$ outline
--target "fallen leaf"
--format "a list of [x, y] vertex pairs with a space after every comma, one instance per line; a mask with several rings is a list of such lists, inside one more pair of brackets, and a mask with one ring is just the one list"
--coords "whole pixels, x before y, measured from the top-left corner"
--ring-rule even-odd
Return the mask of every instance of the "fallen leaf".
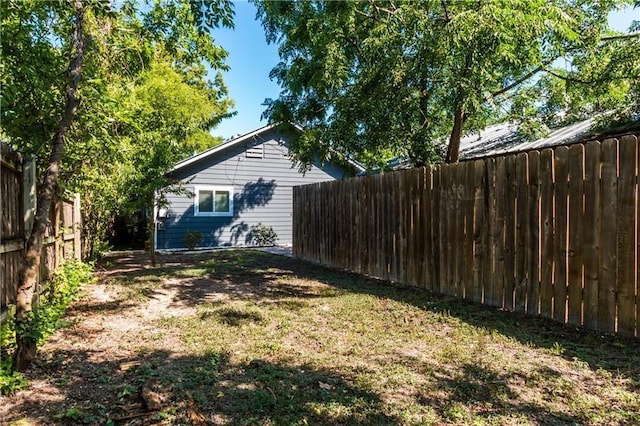
[[319, 383], [319, 387], [324, 390], [332, 390], [333, 388], [333, 386], [331, 385], [320, 381]]

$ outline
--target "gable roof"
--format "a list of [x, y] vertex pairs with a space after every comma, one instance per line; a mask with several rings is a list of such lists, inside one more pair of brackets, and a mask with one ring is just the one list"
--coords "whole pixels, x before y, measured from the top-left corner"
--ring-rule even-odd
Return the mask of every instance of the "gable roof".
[[166, 173], [171, 173], [179, 170], [199, 161], [214, 155], [222, 151], [237, 145], [246, 141], [259, 134], [276, 128], [277, 124], [269, 124], [243, 135], [239, 135], [209, 149], [179, 162]]
[[[238, 145], [262, 133], [276, 129], [278, 125], [276, 122], [262, 127], [245, 134], [237, 136], [226, 141], [221, 144], [179, 162], [172, 168], [165, 173], [169, 174], [178, 171], [194, 163], [212, 156], [227, 149]], [[356, 168], [358, 172], [364, 171], [366, 169], [361, 164], [351, 159], [347, 159], [348, 164]], [[303, 128], [294, 124], [293, 127], [303, 133]]]

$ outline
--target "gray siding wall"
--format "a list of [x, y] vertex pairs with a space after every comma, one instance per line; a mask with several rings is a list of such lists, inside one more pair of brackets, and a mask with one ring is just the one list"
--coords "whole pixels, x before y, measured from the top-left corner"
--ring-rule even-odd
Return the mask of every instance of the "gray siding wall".
[[168, 195], [168, 216], [165, 220], [165, 229], [157, 231], [157, 248], [162, 249], [184, 248], [182, 240], [185, 233], [189, 230], [202, 232], [205, 238], [200, 247], [236, 246], [251, 245], [250, 231], [255, 224], [272, 225], [278, 236], [277, 244], [292, 244], [292, 190], [293, 186], [344, 178], [344, 172], [337, 167], [329, 166], [321, 168], [315, 165], [303, 175], [292, 164], [287, 155], [287, 147], [280, 142], [285, 138], [272, 130], [253, 138], [255, 142], [254, 148], [264, 145], [264, 158], [250, 158], [245, 155], [245, 149], [251, 145], [251, 141], [241, 142], [179, 171], [173, 176], [187, 183], [184, 188], [193, 193], [195, 185], [226, 186], [234, 186], [234, 217], [203, 217], [194, 215], [194, 199], [184, 195]]

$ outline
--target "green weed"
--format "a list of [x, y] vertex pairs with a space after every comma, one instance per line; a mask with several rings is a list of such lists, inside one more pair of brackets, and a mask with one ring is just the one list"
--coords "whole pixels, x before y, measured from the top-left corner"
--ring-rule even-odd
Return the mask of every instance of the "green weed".
[[25, 387], [28, 383], [22, 374], [12, 371], [12, 358], [15, 347], [15, 340], [16, 332], [40, 345], [57, 329], [64, 327], [69, 324], [64, 318], [64, 314], [71, 303], [78, 300], [81, 286], [91, 281], [93, 266], [76, 260], [68, 260], [56, 271], [46, 290], [40, 297], [40, 301], [33, 311], [29, 312], [21, 322], [17, 323], [14, 316], [10, 315], [5, 323], [0, 328], [0, 394], [10, 394]]

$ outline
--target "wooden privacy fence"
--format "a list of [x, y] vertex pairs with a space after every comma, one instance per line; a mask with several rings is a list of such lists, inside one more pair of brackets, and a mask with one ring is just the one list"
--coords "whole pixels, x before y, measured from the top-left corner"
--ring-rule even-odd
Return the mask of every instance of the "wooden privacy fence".
[[638, 267], [640, 212], [638, 208], [640, 153], [636, 136], [624, 136], [620, 141], [613, 139], [471, 161], [434, 168], [422, 168], [310, 185], [294, 188], [294, 255], [324, 264], [419, 287], [492, 306], [543, 317], [600, 331], [638, 336]]
[[[35, 171], [33, 162], [23, 160], [21, 156], [4, 144], [0, 143], [1, 154], [0, 173], [0, 310], [3, 320], [9, 307], [15, 303], [17, 291], [18, 273], [24, 252], [26, 239], [30, 233], [35, 213]], [[42, 291], [44, 283], [50, 278], [51, 274], [59, 265], [62, 259], [75, 258], [79, 259], [81, 254], [81, 221], [79, 196], [77, 194], [73, 200], [59, 200], [51, 205], [49, 224], [46, 231], [39, 273], [37, 296]]]

